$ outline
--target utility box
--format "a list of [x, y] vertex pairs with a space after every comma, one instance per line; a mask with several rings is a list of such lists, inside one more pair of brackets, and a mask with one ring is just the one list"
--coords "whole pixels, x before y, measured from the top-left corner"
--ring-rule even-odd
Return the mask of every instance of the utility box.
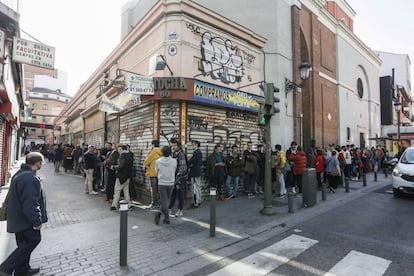
[[316, 172], [315, 168], [306, 168], [303, 177], [302, 189], [303, 195], [303, 206], [306, 207], [311, 207], [315, 205], [317, 200], [317, 187]]

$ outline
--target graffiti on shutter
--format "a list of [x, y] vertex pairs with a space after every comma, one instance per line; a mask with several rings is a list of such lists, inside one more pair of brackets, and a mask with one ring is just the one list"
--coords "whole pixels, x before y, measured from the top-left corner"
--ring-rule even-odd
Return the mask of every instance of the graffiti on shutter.
[[[119, 142], [122, 144], [126, 144], [130, 145], [130, 149], [134, 156], [134, 165], [136, 176], [133, 182], [139, 184], [134, 186], [138, 195], [143, 195], [150, 196], [149, 184], [146, 182], [145, 173], [146, 169], [143, 163], [145, 159], [152, 147], [151, 142], [153, 138], [153, 103], [147, 103], [138, 106], [134, 109], [120, 115], [120, 138]], [[135, 199], [136, 195], [130, 195]]]
[[117, 118], [109, 121], [107, 121], [107, 141], [111, 142], [114, 144], [118, 144], [119, 142], [119, 121]]
[[223, 154], [225, 155], [231, 151], [231, 146], [235, 144], [239, 147], [240, 150], [244, 150], [246, 145], [250, 140], [253, 144], [262, 143], [262, 136], [257, 124], [257, 114], [235, 109], [219, 109], [201, 106], [189, 105], [188, 110], [188, 137], [189, 141], [193, 140], [197, 140], [201, 142], [203, 152], [209, 154], [213, 151], [215, 144], [221, 144], [223, 148]]
[[85, 133], [85, 143], [88, 145], [92, 145], [96, 148], [99, 149], [103, 147], [104, 147], [104, 129], [101, 129], [87, 133]]
[[160, 109], [160, 146], [171, 145], [171, 139], [179, 139], [180, 115], [180, 108], [178, 102], [162, 102]]
[[[202, 180], [204, 188], [203, 197], [206, 193], [208, 187], [205, 175], [207, 158], [214, 150], [215, 144], [221, 144], [223, 148], [223, 154], [225, 158], [231, 151], [231, 145], [237, 145], [241, 153], [245, 150], [247, 142], [251, 141], [254, 144], [262, 143], [262, 136], [257, 124], [257, 114], [235, 109], [219, 109], [211, 107], [188, 105], [188, 125], [187, 123], [189, 145], [193, 139], [199, 141], [201, 144], [200, 148], [203, 154]], [[188, 158], [191, 158], [192, 152], [191, 147], [188, 147]]]

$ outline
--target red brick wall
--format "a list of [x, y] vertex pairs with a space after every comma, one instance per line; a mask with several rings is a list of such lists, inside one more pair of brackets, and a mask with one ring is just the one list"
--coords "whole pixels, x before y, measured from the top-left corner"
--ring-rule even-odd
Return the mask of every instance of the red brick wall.
[[[294, 115], [298, 117], [300, 113], [303, 113], [303, 140], [304, 146], [310, 145], [313, 139], [316, 146], [324, 146], [330, 143], [338, 143], [338, 125], [336, 85], [330, 81], [319, 76], [320, 72], [328, 76], [333, 79], [336, 79], [336, 53], [335, 34], [321, 24], [317, 17], [308, 10], [304, 9], [299, 10], [297, 7], [292, 7], [292, 22], [293, 72], [294, 80], [300, 83], [299, 73], [297, 68], [302, 60], [308, 60], [312, 65], [312, 72], [309, 80], [307, 80], [301, 94], [295, 92], [294, 101]], [[296, 140], [299, 141], [300, 131], [298, 128], [298, 121], [296, 121], [294, 131]]]
[[353, 30], [353, 21], [337, 4], [333, 1], [328, 1], [325, 7], [328, 11], [330, 13], [337, 19], [340, 20], [340, 19], [344, 19], [345, 23], [352, 32]]

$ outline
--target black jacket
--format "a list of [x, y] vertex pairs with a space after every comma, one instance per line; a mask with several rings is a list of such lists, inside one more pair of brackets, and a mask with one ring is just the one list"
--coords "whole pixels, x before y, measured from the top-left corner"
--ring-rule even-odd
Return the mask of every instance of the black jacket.
[[120, 155], [118, 162], [117, 173], [117, 179], [118, 177], [121, 184], [125, 182], [129, 179], [131, 178], [132, 172], [131, 168], [133, 165], [133, 155], [131, 152], [127, 151], [123, 151]]
[[[10, 233], [22, 232], [22, 231], [36, 227], [48, 221], [45, 196], [43, 192], [39, 178], [31, 171], [31, 167], [23, 163], [20, 170], [13, 176], [9, 190], [9, 198], [7, 212], [7, 231]], [[25, 171], [27, 173], [20, 174]]]
[[96, 155], [92, 153], [86, 152], [84, 155], [84, 162], [85, 168], [86, 170], [91, 169], [95, 169], [97, 164], [97, 162]]
[[190, 177], [200, 177], [201, 175], [202, 157], [202, 153], [200, 149], [196, 149], [193, 153], [193, 154], [190, 160], [189, 159], [190, 173]]

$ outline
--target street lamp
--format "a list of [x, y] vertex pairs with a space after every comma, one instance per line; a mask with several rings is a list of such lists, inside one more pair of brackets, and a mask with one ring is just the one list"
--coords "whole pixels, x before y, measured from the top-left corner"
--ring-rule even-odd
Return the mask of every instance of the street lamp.
[[172, 77], [173, 75], [173, 73], [167, 62], [165, 58], [166, 57], [162, 55], [158, 55], [155, 70], [160, 71], [164, 70], [166, 66], [169, 71]]
[[300, 84], [297, 84], [291, 80], [287, 78], [285, 78], [285, 88], [286, 96], [287, 98], [287, 94], [293, 90], [295, 88], [302, 88], [304, 84], [305, 81], [310, 78], [311, 65], [307, 61], [303, 61], [300, 65], [299, 67], [300, 77], [302, 81]]
[[402, 105], [400, 101], [398, 101], [394, 103], [394, 107], [397, 114], [397, 137], [398, 149], [400, 146], [400, 115], [401, 107]]

